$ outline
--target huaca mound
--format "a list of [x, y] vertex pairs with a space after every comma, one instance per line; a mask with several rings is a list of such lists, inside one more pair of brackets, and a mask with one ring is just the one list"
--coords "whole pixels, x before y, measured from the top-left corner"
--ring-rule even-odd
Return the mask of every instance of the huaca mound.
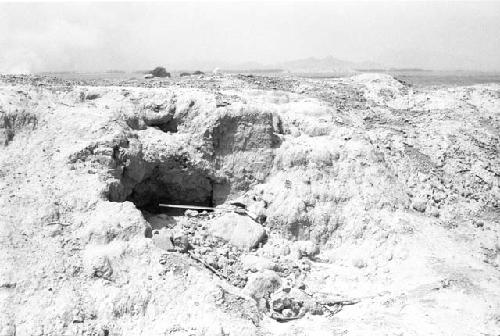
[[387, 75], [365, 74], [346, 78], [317, 80], [300, 78], [221, 74], [136, 81], [70, 81], [38, 76], [0, 76], [0, 336], [55, 335], [236, 335], [498, 335], [500, 328], [500, 86], [491, 84], [452, 88], [416, 89]]

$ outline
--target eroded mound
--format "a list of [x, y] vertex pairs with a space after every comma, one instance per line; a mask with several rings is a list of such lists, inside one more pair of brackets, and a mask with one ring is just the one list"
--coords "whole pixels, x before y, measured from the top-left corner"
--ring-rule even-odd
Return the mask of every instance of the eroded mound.
[[[4, 84], [0, 89], [0, 189], [0, 265], [0, 331], [6, 335], [158, 335], [355, 334], [495, 334], [499, 328], [498, 319], [500, 249], [498, 232], [500, 87], [489, 85], [450, 89], [418, 91], [388, 76], [370, 74], [328, 81], [250, 76], [208, 76], [155, 83], [158, 88], [132, 87], [129, 82], [111, 86], [84, 85], [39, 77], [2, 77]], [[209, 207], [198, 211], [158, 207], [162, 204]]]

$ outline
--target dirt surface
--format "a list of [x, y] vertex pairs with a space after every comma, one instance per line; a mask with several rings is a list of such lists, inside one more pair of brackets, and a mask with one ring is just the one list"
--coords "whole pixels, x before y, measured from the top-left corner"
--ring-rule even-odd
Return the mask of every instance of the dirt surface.
[[[313, 79], [220, 74], [169, 79], [72, 81], [40, 76], [0, 76], [0, 335], [500, 335], [500, 157], [500, 84], [437, 89], [416, 89], [387, 75], [367, 74], [335, 79]], [[157, 206], [161, 204], [208, 206], [216, 211], [176, 210]]]

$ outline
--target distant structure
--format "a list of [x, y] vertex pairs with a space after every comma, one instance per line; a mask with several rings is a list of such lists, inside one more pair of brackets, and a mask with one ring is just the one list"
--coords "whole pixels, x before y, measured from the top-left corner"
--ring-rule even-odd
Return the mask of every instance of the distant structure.
[[204, 75], [204, 72], [199, 70], [195, 71], [194, 70], [193, 75]]
[[180, 77], [192, 76], [191, 75], [191, 73], [187, 72], [182, 72], [181, 74], [180, 72]]
[[152, 77], [160, 77], [162, 78], [169, 77], [171, 76], [169, 72], [168, 73], [164, 67], [157, 67], [153, 70], [147, 73], [152, 75]]
[[144, 75], [144, 79], [149, 79], [154, 77], [151, 73], [147, 73], [149, 74]]
[[212, 71], [213, 74], [216, 75], [220, 73], [220, 69], [218, 67], [216, 68]]

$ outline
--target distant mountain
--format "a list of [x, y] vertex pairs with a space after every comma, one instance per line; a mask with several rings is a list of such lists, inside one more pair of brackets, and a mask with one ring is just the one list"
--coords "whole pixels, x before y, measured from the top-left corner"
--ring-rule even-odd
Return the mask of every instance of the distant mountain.
[[313, 57], [270, 64], [264, 64], [256, 62], [228, 62], [213, 60], [186, 60], [183, 62], [172, 64], [167, 63], [163, 66], [172, 71], [181, 70], [189, 71], [196, 70], [210, 71], [216, 68], [229, 71], [278, 71], [279, 69], [295, 73], [338, 73], [347, 74], [356, 72], [356, 70], [379, 69], [386, 69], [386, 66], [371, 62], [352, 62], [338, 59], [331, 56], [323, 58], [317, 58]]
[[392, 68], [403, 69], [411, 69], [415, 68], [422, 69], [442, 71], [455, 71], [459, 70], [472, 71], [494, 71], [499, 69], [500, 61], [497, 61], [498, 57], [495, 59], [488, 59], [489, 55], [485, 54], [477, 55], [477, 57], [472, 57], [468, 55], [460, 54], [453, 51], [443, 50], [432, 50], [413, 48], [414, 49], [387, 50], [378, 56], [374, 56], [376, 60], [381, 62]]
[[357, 71], [355, 70], [376, 69], [382, 69], [386, 66], [371, 62], [352, 62], [338, 59], [331, 56], [320, 58], [311, 57], [303, 59], [289, 61], [280, 63], [274, 66], [292, 72], [315, 73], [323, 73], [327, 72], [336, 73], [349, 73]]
[[256, 62], [239, 62], [241, 63], [233, 62], [222, 61], [212, 60], [186, 60], [186, 61], [173, 64], [166, 63], [165, 66], [168, 69], [175, 71], [185, 70], [186, 71], [198, 70], [207, 71], [211, 71], [217, 68], [224, 70], [236, 70], [245, 71], [257, 69], [258, 70], [263, 70], [271, 68], [266, 65]]

